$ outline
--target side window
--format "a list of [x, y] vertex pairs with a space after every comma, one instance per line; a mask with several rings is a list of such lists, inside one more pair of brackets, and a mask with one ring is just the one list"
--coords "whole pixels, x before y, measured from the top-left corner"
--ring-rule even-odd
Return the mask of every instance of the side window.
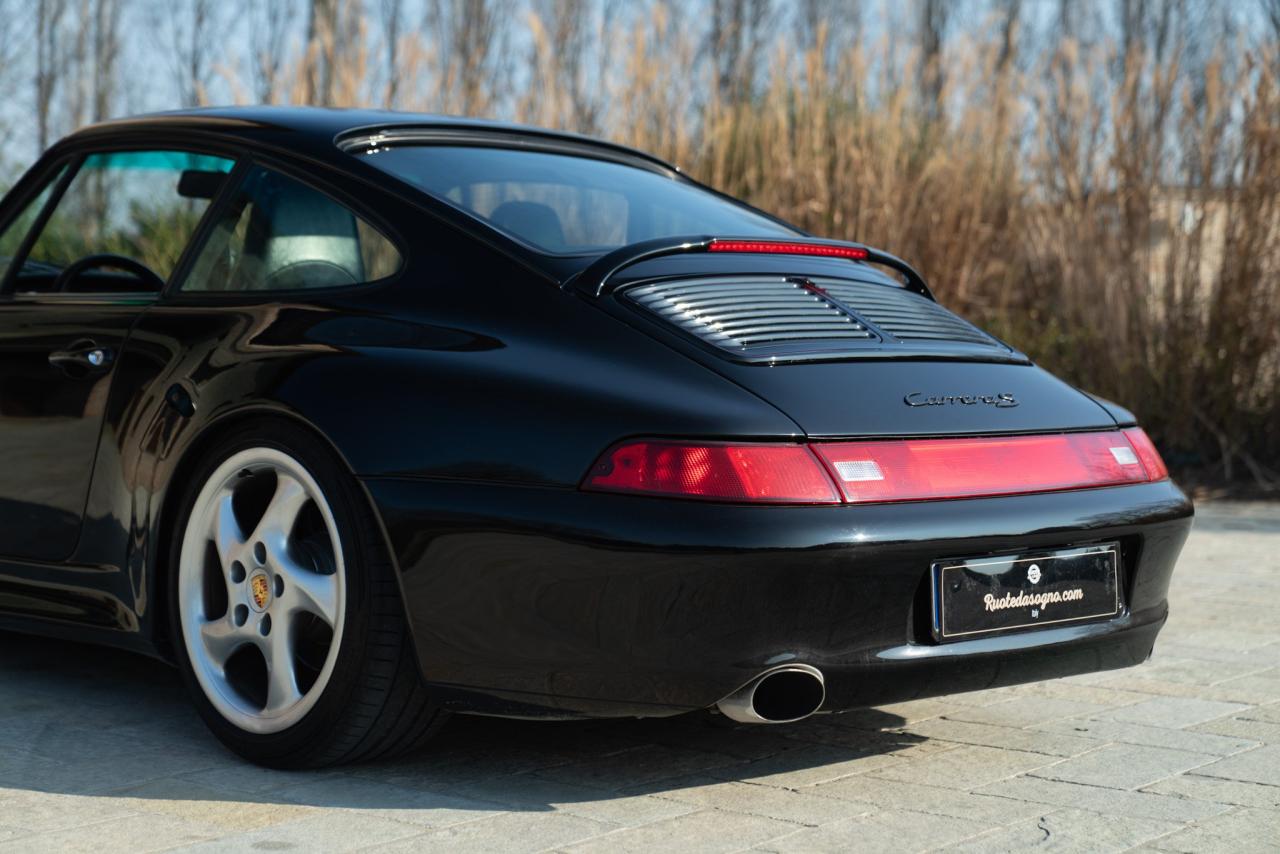
[[41, 192], [27, 204], [0, 234], [0, 282], [3, 282], [9, 271], [9, 267], [18, 253], [25, 238], [65, 172], [65, 165], [47, 182]]
[[266, 291], [332, 288], [355, 285], [388, 277], [401, 269], [402, 257], [391, 242], [352, 212], [324, 194], [290, 178], [261, 167], [253, 167], [233, 195], [226, 213], [221, 217], [182, 288], [183, 292]]
[[[56, 282], [61, 290], [73, 292], [109, 292], [157, 290], [170, 276], [205, 211], [234, 165], [233, 160], [178, 151], [94, 153], [84, 160], [33, 245], [18, 280], [18, 291], [48, 291]], [[69, 281], [59, 275], [77, 262], [81, 272]]]

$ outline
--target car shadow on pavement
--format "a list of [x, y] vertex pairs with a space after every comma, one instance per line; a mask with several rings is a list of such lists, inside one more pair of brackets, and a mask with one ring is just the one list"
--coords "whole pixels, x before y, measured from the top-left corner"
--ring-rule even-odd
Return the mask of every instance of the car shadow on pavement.
[[196, 811], [244, 806], [285, 811], [318, 807], [396, 812], [398, 818], [431, 824], [461, 819], [458, 812], [575, 810], [607, 818], [613, 811], [683, 809], [679, 802], [648, 795], [723, 791], [723, 784], [776, 781], [785, 774], [789, 785], [815, 784], [895, 762], [894, 753], [928, 749], [927, 739], [893, 730], [906, 722], [894, 714], [870, 709], [777, 727], [738, 725], [707, 712], [664, 719], [559, 722], [534, 722], [458, 716], [419, 754], [346, 768], [308, 772], [281, 772], [254, 767], [223, 749], [209, 734], [188, 701], [176, 671], [159, 662], [125, 652], [0, 632], [0, 800], [27, 792], [71, 796], [67, 809], [100, 798], [200, 802]]

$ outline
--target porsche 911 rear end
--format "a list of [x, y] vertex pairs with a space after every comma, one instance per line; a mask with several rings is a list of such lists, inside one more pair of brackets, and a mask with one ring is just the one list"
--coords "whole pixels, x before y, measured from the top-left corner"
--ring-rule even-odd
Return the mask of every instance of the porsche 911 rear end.
[[[1135, 665], [1147, 659], [1167, 614], [1166, 590], [1193, 513], [1146, 434], [1127, 411], [1068, 386], [1017, 351], [940, 306], [919, 274], [891, 255], [861, 245], [812, 239], [734, 207], [751, 231], [621, 241], [556, 268], [567, 271], [544, 316], [510, 322], [526, 385], [508, 407], [527, 446], [582, 465], [572, 484], [527, 483], [517, 490], [475, 479], [433, 484], [387, 480], [368, 483], [405, 572], [405, 594], [425, 674], [453, 709], [523, 716], [663, 715], [714, 707], [737, 721], [780, 722], [867, 705]], [[550, 223], [558, 198], [534, 187], [578, 180], [539, 171], [520, 201], [495, 204], [496, 184], [464, 188], [459, 166], [407, 166], [391, 159], [389, 169], [466, 208], [469, 194], [492, 197], [487, 208], [470, 207], [496, 229], [556, 256], [573, 249], [568, 206]], [[544, 435], [518, 426], [526, 389], [544, 390], [561, 424]], [[648, 196], [631, 195], [627, 232], [633, 238], [661, 217], [637, 213]], [[553, 352], [554, 379], [539, 366]], [[512, 287], [511, 301], [534, 299]]]
[[[1146, 659], [1165, 616], [1165, 590], [1192, 513], [1152, 443], [1128, 413], [1062, 384], [1016, 351], [939, 306], [918, 275], [897, 259], [860, 246], [810, 241], [707, 239], [628, 248], [588, 270], [577, 283], [622, 312], [703, 346], [705, 363], [779, 407], [804, 430], [800, 441], [767, 443], [641, 437], [623, 440], [604, 453], [582, 481], [585, 491], [738, 505], [724, 510], [763, 557], [727, 560], [702, 596], [718, 602], [677, 633], [689, 641], [715, 624], [722, 662], [758, 671], [717, 702], [722, 712], [740, 721], [786, 721], [829, 710], [1133, 665]], [[665, 256], [707, 252], [773, 256], [779, 272], [683, 276], [627, 274], [625, 267]], [[881, 262], [904, 273], [905, 285], [861, 263], [815, 266], [813, 257]], [[775, 510], [772, 518], [743, 510], [747, 505]]]

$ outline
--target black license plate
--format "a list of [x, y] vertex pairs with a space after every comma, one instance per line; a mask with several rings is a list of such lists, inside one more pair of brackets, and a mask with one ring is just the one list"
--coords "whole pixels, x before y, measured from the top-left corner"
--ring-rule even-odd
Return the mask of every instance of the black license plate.
[[1118, 578], [1118, 545], [1108, 544], [1064, 550], [1008, 556], [942, 560], [933, 564], [934, 598], [934, 633], [937, 640], [946, 641], [1110, 618], [1118, 614], [1121, 607]]

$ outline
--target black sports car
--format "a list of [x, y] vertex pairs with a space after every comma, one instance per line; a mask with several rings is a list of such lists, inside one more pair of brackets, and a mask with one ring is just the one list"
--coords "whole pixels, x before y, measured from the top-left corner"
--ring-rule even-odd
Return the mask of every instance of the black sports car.
[[819, 239], [693, 181], [645, 154], [589, 139], [529, 128], [413, 115], [307, 109], [220, 109], [158, 115], [97, 125], [56, 144], [5, 198], [0, 220], [0, 627], [118, 645], [175, 662], [216, 736], [250, 760], [294, 768], [381, 756], [418, 745], [451, 711], [525, 717], [663, 716], [716, 707], [733, 721], [788, 722], [821, 712], [1137, 664], [1148, 656], [1167, 612], [1166, 589], [1193, 510], [1129, 411], [1074, 389], [937, 303], [922, 277], [901, 260], [868, 246]]

